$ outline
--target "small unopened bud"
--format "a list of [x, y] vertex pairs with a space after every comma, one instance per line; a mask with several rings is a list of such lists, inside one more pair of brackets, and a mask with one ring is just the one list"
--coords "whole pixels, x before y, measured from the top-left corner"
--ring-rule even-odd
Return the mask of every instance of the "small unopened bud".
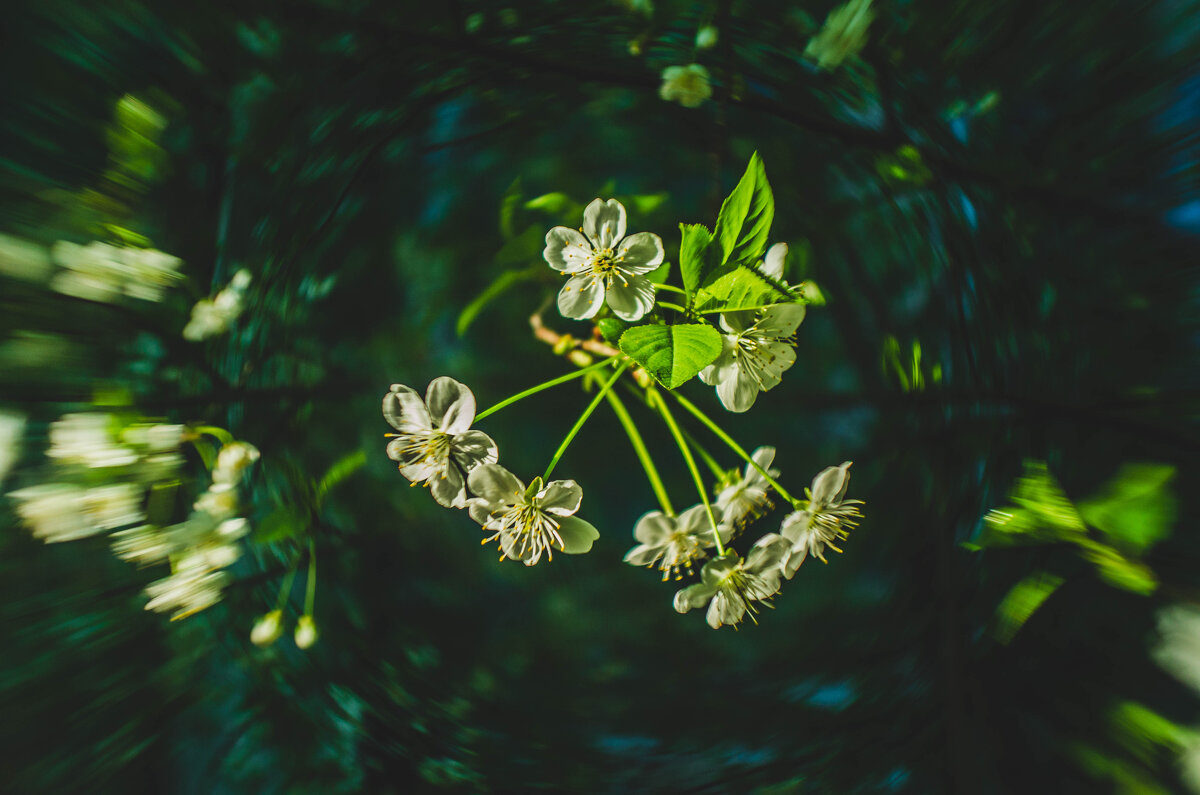
[[282, 610], [274, 610], [258, 618], [250, 635], [251, 642], [258, 646], [263, 647], [272, 645], [282, 635]]
[[301, 649], [307, 649], [314, 645], [319, 636], [314, 619], [311, 615], [304, 615], [299, 618], [294, 635], [294, 640], [297, 647]]
[[592, 356], [580, 349], [571, 350], [567, 356], [568, 360], [573, 364], [579, 367], [587, 367], [595, 362]]
[[576, 345], [577, 341], [574, 337], [569, 334], [563, 334], [553, 346], [553, 351], [555, 355], [562, 355], [568, 352]]
[[649, 373], [643, 368], [638, 367], [633, 372], [633, 377], [637, 384], [644, 389], [648, 389], [653, 384], [653, 380]]
[[709, 25], [700, 28], [697, 32], [695, 39], [695, 45], [698, 49], [705, 50], [712, 48], [718, 42], [718, 29], [714, 26]]

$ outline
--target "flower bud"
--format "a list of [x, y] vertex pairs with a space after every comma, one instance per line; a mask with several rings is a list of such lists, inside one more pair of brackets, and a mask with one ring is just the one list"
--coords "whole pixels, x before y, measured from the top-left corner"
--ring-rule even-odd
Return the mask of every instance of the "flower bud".
[[263, 647], [272, 645], [282, 635], [282, 610], [273, 610], [264, 615], [257, 620], [250, 635], [251, 642], [258, 646]]
[[567, 359], [573, 364], [579, 367], [587, 367], [594, 363], [593, 357], [582, 350], [577, 349], [572, 351], [567, 355]]
[[246, 442], [233, 442], [223, 446], [219, 452], [213, 474], [213, 480], [217, 483], [234, 483], [240, 478], [242, 472], [258, 460], [260, 454], [256, 447]]
[[314, 645], [319, 636], [314, 619], [311, 615], [304, 615], [299, 618], [294, 635], [294, 640], [297, 647], [301, 649], [307, 649]]
[[714, 26], [708, 25], [698, 29], [695, 39], [695, 45], [698, 49], [705, 50], [712, 48], [718, 42], [718, 29]]

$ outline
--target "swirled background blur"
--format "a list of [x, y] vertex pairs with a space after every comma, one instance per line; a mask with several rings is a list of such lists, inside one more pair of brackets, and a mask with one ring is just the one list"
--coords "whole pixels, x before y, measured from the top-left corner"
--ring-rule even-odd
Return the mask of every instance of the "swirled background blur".
[[[140, 428], [202, 423], [227, 429], [262, 453], [240, 490], [240, 513], [254, 530], [229, 544], [223, 600], [179, 621], [146, 608], [144, 589], [168, 570], [120, 561], [102, 534], [61, 543], [70, 490], [0, 499], [0, 788], [12, 792], [351, 792], [1166, 793], [1200, 790], [1200, 546], [1197, 534], [1200, 175], [1200, 10], [1194, 2], [850, 2], [625, 2], [321, 0], [178, 3], [42, 0], [5, 7], [0, 175], [0, 471], [9, 494], [52, 482], [55, 420], [92, 413]], [[653, 496], [611, 415], [592, 420], [557, 470], [585, 486], [584, 510], [602, 534], [591, 554], [530, 568], [497, 562], [470, 521], [410, 489], [384, 454], [379, 399], [390, 385], [454, 375], [486, 405], [570, 368], [531, 334], [528, 319], [558, 284], [541, 262], [541, 236], [594, 197], [623, 197], [634, 229], [659, 232], [673, 257], [678, 221], [709, 223], [753, 150], [762, 154], [778, 203], [773, 238], [791, 243], [790, 278], [818, 284], [824, 299], [799, 328], [797, 366], [747, 414], [720, 417], [745, 445], [775, 444], [776, 464], [799, 491], [822, 466], [855, 460], [852, 496], [866, 500], [866, 520], [827, 567], [810, 561], [756, 626], [716, 631], [671, 609], [672, 586], [620, 561]], [[537, 472], [587, 400], [577, 382], [510, 407], [485, 423], [511, 469]], [[263, 649], [249, 635], [311, 539], [319, 563], [315, 607], [319, 642], [301, 651], [289, 635], [305, 599], [303, 570], [283, 612], [289, 633]], [[170, 460], [177, 508], [206, 490], [204, 455], [190, 448]], [[691, 488], [663, 430], [645, 429], [673, 494]], [[324, 474], [341, 462], [347, 476], [303, 517]], [[663, 70], [696, 63], [692, 84], [663, 87]], [[39, 499], [39, 538], [17, 510]], [[686, 394], [719, 413], [710, 389], [692, 383]], [[556, 330], [587, 336], [587, 327], [547, 315]], [[471, 303], [502, 275], [493, 301]]]

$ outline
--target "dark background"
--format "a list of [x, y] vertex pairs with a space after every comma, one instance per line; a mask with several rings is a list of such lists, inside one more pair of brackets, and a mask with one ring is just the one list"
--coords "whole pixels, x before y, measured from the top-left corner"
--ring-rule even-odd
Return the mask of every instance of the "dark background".
[[[102, 238], [100, 223], [120, 223], [185, 261], [188, 283], [161, 303], [111, 308], [1, 281], [3, 339], [50, 333], [65, 341], [53, 361], [4, 361], [2, 402], [31, 416], [23, 467], [37, 467], [49, 421], [87, 404], [97, 383], [123, 386], [149, 416], [220, 424], [262, 449], [248, 509], [260, 521], [348, 452], [366, 450], [368, 465], [334, 492], [312, 529], [320, 567], [315, 648], [252, 647], [247, 636], [305, 539], [249, 544], [223, 603], [181, 623], [143, 610], [142, 587], [157, 576], [114, 559], [102, 538], [44, 547], [5, 514], [0, 546], [0, 788], [14, 792], [458, 792], [1067, 793], [1184, 791], [1177, 758], [1198, 715], [1196, 695], [1153, 663], [1158, 609], [1197, 600], [1197, 299], [1198, 8], [1192, 2], [877, 2], [867, 48], [829, 73], [802, 57], [832, 4], [767, 2], [547, 2], [43, 2], [10, 4], [3, 23], [0, 232], [43, 243]], [[384, 454], [379, 400], [389, 385], [455, 376], [486, 406], [571, 367], [530, 335], [527, 318], [559, 286], [548, 268], [488, 304], [460, 339], [457, 314], [505, 269], [537, 265], [544, 230], [579, 218], [524, 206], [544, 193], [625, 198], [632, 231], [657, 231], [675, 260], [679, 221], [709, 223], [754, 149], [762, 155], [777, 199], [772, 239], [792, 244], [791, 280], [814, 279], [828, 300], [799, 327], [797, 365], [745, 415], [727, 415], [698, 381], [682, 388], [748, 447], [773, 443], [785, 484], [798, 493], [823, 466], [855, 460], [850, 496], [866, 500], [866, 519], [828, 566], [809, 562], [758, 625], [716, 631], [671, 609], [672, 586], [621, 562], [635, 521], [655, 500], [612, 416], [599, 412], [555, 472], [584, 484], [584, 513], [602, 532], [591, 554], [526, 569], [479, 548], [477, 526], [410, 488]], [[1026, 459], [1044, 459], [1072, 500], [1093, 494], [1127, 462], [1175, 466], [1173, 535], [1141, 556], [1160, 584], [1149, 597], [1114, 586], [1068, 543], [972, 551], [988, 509], [1004, 505]], [[538, 472], [587, 400], [575, 383], [516, 405], [482, 423], [518, 474]], [[225, 285], [239, 267], [254, 274], [248, 308], [232, 334], [196, 345], [179, 337], [192, 303]], [[1016, 583], [1042, 569], [1065, 581], [1007, 644], [996, 639], [997, 607]], [[715, 96], [696, 110], [659, 99], [661, 69], [698, 60], [711, 71]], [[148, 144], [114, 138], [114, 106], [131, 93], [165, 120]], [[638, 413], [678, 508], [692, 487], [665, 432]], [[915, 340], [921, 348], [922, 386], [899, 380]], [[717, 47], [697, 54], [693, 35], [707, 21], [721, 30]], [[1120, 704], [1138, 703], [1161, 721], [1121, 722]], [[586, 336], [588, 327], [548, 313], [551, 327]]]

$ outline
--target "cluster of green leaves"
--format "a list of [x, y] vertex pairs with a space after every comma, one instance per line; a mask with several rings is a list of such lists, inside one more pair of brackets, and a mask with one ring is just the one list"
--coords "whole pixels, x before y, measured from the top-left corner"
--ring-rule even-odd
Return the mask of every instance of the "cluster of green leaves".
[[799, 300], [786, 285], [762, 272], [757, 264], [763, 257], [775, 212], [774, 197], [761, 159], [756, 151], [735, 188], [723, 202], [713, 231], [701, 224], [680, 224], [679, 266], [686, 302], [682, 321], [667, 324], [660, 314], [648, 323], [625, 329], [619, 339], [620, 349], [649, 372], [664, 388], [675, 389], [693, 378], [720, 355], [723, 344], [719, 333], [702, 316], [724, 312], [761, 309], [783, 302]]
[[[1170, 534], [1176, 511], [1176, 500], [1167, 487], [1176, 470], [1170, 466], [1150, 464], [1126, 464], [1098, 493], [1076, 504], [1068, 498], [1043, 461], [1028, 461], [1010, 496], [1013, 505], [989, 511], [980, 537], [965, 546], [975, 549], [1070, 543], [1110, 585], [1145, 596], [1156, 590], [1159, 582], [1152, 569], [1142, 560], [1151, 548]], [[1034, 613], [1064, 582], [1063, 576], [1040, 569], [1026, 576], [1011, 589], [997, 609], [995, 635], [1003, 642], [1009, 642]]]

